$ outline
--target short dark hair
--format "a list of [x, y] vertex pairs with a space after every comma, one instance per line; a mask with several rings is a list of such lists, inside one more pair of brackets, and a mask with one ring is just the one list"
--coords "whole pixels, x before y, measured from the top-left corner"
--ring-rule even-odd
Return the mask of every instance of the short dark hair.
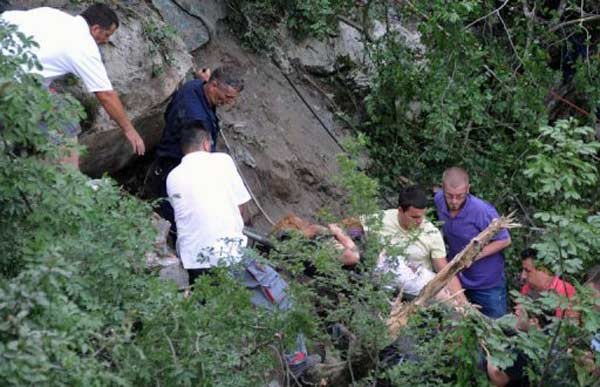
[[527, 248], [521, 251], [521, 258], [523, 261], [527, 259], [533, 259], [533, 260], [537, 259], [537, 255], [538, 253], [536, 249], [532, 248]]
[[184, 124], [181, 131], [181, 142], [182, 150], [184, 151], [196, 148], [200, 146], [205, 141], [211, 141], [211, 136], [209, 132], [205, 127], [202, 121], [194, 120]]
[[118, 28], [119, 26], [119, 21], [117, 16], [115, 12], [105, 4], [95, 3], [87, 8], [81, 15], [87, 22], [88, 26], [99, 25], [102, 29], [109, 30], [113, 24]]
[[427, 196], [424, 191], [419, 185], [413, 185], [402, 189], [399, 194], [398, 204], [398, 208], [400, 208], [404, 211], [411, 207], [419, 209], [423, 209], [427, 207]]
[[210, 77], [209, 82], [214, 81], [221, 84], [229, 86], [239, 91], [243, 91], [244, 85], [243, 72], [241, 68], [236, 66], [223, 66], [216, 69], [212, 72]]

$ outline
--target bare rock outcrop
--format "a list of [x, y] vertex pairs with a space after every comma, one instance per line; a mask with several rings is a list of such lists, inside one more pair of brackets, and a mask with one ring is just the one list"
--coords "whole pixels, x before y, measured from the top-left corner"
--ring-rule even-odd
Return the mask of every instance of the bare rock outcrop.
[[181, 36], [189, 51], [194, 51], [209, 42], [212, 36], [215, 36], [218, 22], [225, 18], [226, 14], [226, 7], [224, 2], [215, 0], [152, 0], [153, 6], [159, 11], [165, 22], [171, 25], [177, 33]]
[[[104, 61], [114, 88], [118, 91], [127, 112], [134, 125], [144, 139], [148, 150], [158, 143], [162, 130], [162, 115], [170, 96], [192, 67], [191, 57], [181, 39], [175, 34], [166, 41], [154, 42], [150, 28], [160, 28], [164, 25], [154, 10], [141, 3], [135, 17], [124, 16], [125, 20], [112, 38], [113, 45], [103, 48]], [[96, 175], [105, 172], [114, 172], [126, 165], [134, 156], [131, 147], [114, 121], [111, 120], [102, 108], [98, 107], [92, 112], [94, 118], [91, 128], [83, 133], [79, 141], [88, 147], [88, 154], [82, 159], [81, 170], [90, 175]]]
[[405, 25], [391, 15], [391, 22], [388, 27], [379, 21], [375, 20], [366, 32], [357, 23], [341, 18], [338, 22], [337, 35], [321, 40], [313, 38], [307, 38], [298, 42], [286, 35], [285, 31], [281, 32], [284, 36], [279, 40], [284, 42], [283, 46], [276, 49], [277, 58], [280, 62], [293, 64], [307, 72], [319, 76], [329, 76], [343, 69], [348, 72], [345, 77], [353, 87], [360, 89], [369, 89], [369, 80], [374, 68], [367, 52], [366, 41], [375, 42], [385, 36], [387, 29], [411, 49], [419, 51], [424, 50], [424, 46], [420, 43], [420, 35], [415, 25]]

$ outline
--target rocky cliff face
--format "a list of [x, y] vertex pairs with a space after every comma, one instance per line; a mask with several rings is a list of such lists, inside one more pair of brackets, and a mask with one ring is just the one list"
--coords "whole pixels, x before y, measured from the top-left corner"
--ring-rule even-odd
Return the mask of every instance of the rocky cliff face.
[[[291, 212], [312, 218], [319, 209], [325, 207], [337, 209], [342, 195], [333, 180], [337, 172], [336, 155], [342, 151], [294, 90], [281, 71], [267, 58], [259, 57], [241, 49], [235, 40], [223, 32], [218, 39], [199, 51], [196, 56], [198, 66], [213, 68], [225, 63], [233, 63], [246, 69], [245, 88], [235, 105], [220, 110], [222, 133], [219, 148], [232, 154], [248, 185], [264, 208], [266, 215], [274, 221]], [[334, 119], [333, 113], [327, 109], [327, 104], [322, 95], [298, 75], [291, 75], [290, 79], [307, 102], [315, 111], [323, 122], [340, 138], [344, 135], [344, 130]], [[264, 229], [270, 228], [267, 220], [254, 203], [251, 207], [255, 225]]]
[[[217, 67], [224, 64], [236, 64], [245, 69], [246, 88], [234, 106], [220, 109], [223, 136], [220, 140], [220, 150], [231, 153], [262, 210], [255, 203], [250, 207], [255, 226], [266, 230], [270, 228], [269, 220], [276, 221], [290, 211], [310, 219], [323, 207], [339, 213], [344, 194], [337, 186], [334, 177], [337, 172], [336, 157], [342, 150], [323, 125], [339, 140], [347, 133], [341, 124], [335, 120], [331, 104], [333, 94], [319, 86], [318, 77], [331, 75], [337, 71], [341, 61], [353, 63], [352, 87], [367, 88], [369, 64], [363, 52], [362, 34], [347, 23], [341, 23], [338, 36], [322, 42], [310, 38], [299, 43], [286, 38], [273, 59], [255, 55], [243, 49], [236, 38], [231, 36], [223, 22], [226, 15], [225, 3], [215, 0], [153, 0], [119, 2], [116, 8], [122, 25], [111, 39], [112, 43], [101, 48], [109, 76], [123, 101], [127, 112], [146, 143], [149, 155], [140, 160], [134, 156], [129, 144], [117, 126], [96, 103], [94, 98], [78, 87], [62, 86], [82, 101], [88, 114], [80, 140], [89, 149], [81, 164], [82, 171], [92, 176], [118, 172], [120, 181], [126, 183], [132, 173], [139, 175], [136, 184], [152, 157], [152, 149], [159, 141], [163, 125], [162, 114], [170, 96], [193, 67]], [[57, 7], [73, 14], [80, 12], [86, 5], [75, 5], [68, 1], [21, 1], [10, 1], [10, 8]], [[133, 160], [135, 168], [127, 171]]]

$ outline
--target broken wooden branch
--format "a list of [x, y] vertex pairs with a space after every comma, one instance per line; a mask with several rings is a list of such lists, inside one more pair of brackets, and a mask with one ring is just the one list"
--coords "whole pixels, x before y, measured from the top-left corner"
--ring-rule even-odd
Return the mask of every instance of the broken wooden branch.
[[505, 217], [501, 217], [492, 221], [488, 227], [471, 240], [463, 250], [454, 257], [450, 263], [441, 270], [421, 291], [418, 297], [408, 304], [403, 304], [398, 301], [394, 302], [390, 316], [387, 321], [388, 328], [392, 336], [396, 336], [401, 327], [406, 325], [408, 316], [418, 308], [425, 305], [430, 300], [447, 285], [452, 278], [464, 269], [469, 267], [473, 262], [479, 259], [478, 255], [483, 248], [490, 242], [495, 235], [503, 229], [508, 229], [520, 227], [520, 224], [514, 223], [514, 212]]

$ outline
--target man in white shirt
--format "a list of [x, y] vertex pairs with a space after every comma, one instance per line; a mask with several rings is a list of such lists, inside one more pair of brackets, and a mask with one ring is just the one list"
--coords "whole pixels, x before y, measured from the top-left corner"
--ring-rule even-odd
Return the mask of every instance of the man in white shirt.
[[[59, 10], [47, 7], [36, 8], [26, 11], [7, 11], [0, 16], [4, 21], [17, 26], [18, 30], [38, 43], [39, 47], [30, 49], [36, 56], [43, 69], [34, 68], [25, 70], [42, 76], [45, 88], [49, 86], [53, 80], [67, 74], [74, 74], [80, 78], [89, 92], [94, 93], [100, 103], [109, 115], [120, 126], [136, 154], [143, 155], [145, 151], [144, 142], [130, 121], [117, 94], [113, 89], [100, 55], [98, 44], [106, 44], [119, 25], [117, 14], [104, 4], [94, 4], [86, 9], [81, 15], [73, 16]], [[75, 152], [63, 161], [79, 167], [79, 154]], [[76, 140], [80, 129], [76, 128], [65, 128], [65, 135]]]
[[[178, 236], [176, 244], [178, 253], [188, 274], [191, 286], [197, 278], [218, 264], [230, 265], [242, 261], [244, 248], [248, 242], [243, 233], [242, 205], [251, 199], [231, 157], [224, 153], [211, 153], [211, 133], [206, 129], [201, 121], [191, 121], [185, 125], [181, 131], [181, 147], [184, 155], [179, 165], [170, 172], [166, 181], [168, 197], [173, 207]], [[274, 269], [255, 260], [246, 259], [242, 264], [243, 270], [233, 270], [234, 277], [251, 292], [251, 304], [272, 310], [287, 311], [292, 307], [292, 301], [287, 293], [287, 284]], [[322, 360], [319, 355], [309, 355], [304, 342], [304, 335], [298, 334], [296, 348], [290, 353], [285, 354], [284, 359], [296, 379], [308, 369]]]
[[247, 239], [243, 232], [242, 205], [250, 200], [250, 196], [241, 178], [231, 157], [224, 153], [211, 153], [211, 135], [204, 127], [201, 121], [192, 121], [186, 125], [181, 134], [181, 142], [184, 155], [179, 165], [171, 171], [167, 178], [167, 193], [173, 207], [178, 233], [176, 247], [184, 267], [190, 273], [190, 284], [202, 272], [223, 262], [229, 264], [240, 261], [243, 249], [247, 243]]

